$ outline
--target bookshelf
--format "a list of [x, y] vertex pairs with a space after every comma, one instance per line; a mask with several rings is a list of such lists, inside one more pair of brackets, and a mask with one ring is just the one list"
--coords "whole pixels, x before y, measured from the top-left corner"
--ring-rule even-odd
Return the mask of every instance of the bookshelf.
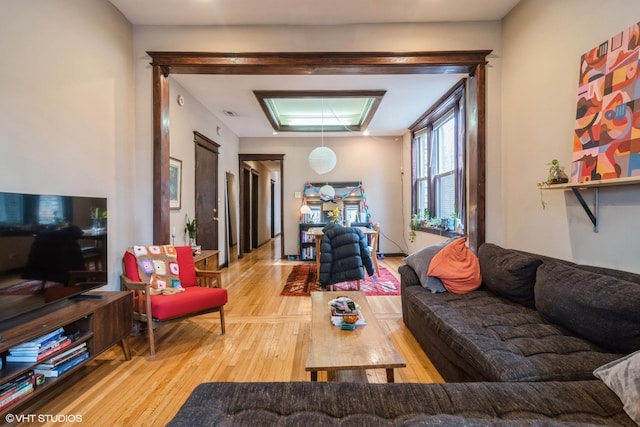
[[[37, 310], [4, 322], [0, 327], [0, 354], [4, 363], [0, 371], [0, 386], [29, 372], [40, 362], [6, 362], [8, 350], [17, 345], [34, 339], [62, 327], [67, 333], [78, 332], [78, 338], [73, 342], [75, 346], [86, 342], [89, 358], [58, 377], [47, 377], [44, 383], [36, 386], [33, 391], [20, 397], [17, 401], [0, 411], [0, 418], [19, 409], [36, 408], [47, 402], [62, 391], [62, 387], [57, 387], [82, 366], [113, 345], [121, 343], [126, 361], [130, 359], [130, 352], [125, 340], [132, 330], [133, 297], [131, 292], [87, 292], [92, 298], [69, 299], [57, 302]], [[64, 352], [67, 347], [49, 355], [52, 356]]]

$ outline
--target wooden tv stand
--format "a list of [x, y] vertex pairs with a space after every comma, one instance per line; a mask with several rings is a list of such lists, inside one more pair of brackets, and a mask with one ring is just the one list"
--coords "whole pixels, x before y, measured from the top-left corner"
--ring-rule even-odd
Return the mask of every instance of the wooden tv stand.
[[88, 298], [84, 297], [60, 301], [2, 323], [0, 327], [0, 354], [3, 360], [3, 366], [0, 370], [0, 385], [5, 383], [31, 370], [39, 362], [7, 363], [6, 356], [9, 348], [63, 327], [67, 333], [78, 331], [81, 337], [71, 346], [86, 342], [89, 353], [88, 359], [57, 378], [47, 378], [44, 384], [37, 386], [34, 391], [21, 397], [18, 401], [0, 412], [0, 420], [6, 413], [17, 413], [16, 409], [21, 409], [41, 406], [53, 397], [52, 390], [86, 363], [115, 344], [121, 343], [126, 360], [131, 359], [126, 337], [131, 333], [133, 321], [133, 293], [120, 291], [108, 292], [92, 291], [85, 294]]

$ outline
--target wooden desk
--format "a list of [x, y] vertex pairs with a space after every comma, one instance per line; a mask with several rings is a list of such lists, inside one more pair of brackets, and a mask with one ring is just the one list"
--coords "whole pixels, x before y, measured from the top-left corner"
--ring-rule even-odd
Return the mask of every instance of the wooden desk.
[[[324, 235], [323, 228], [319, 227], [314, 227], [308, 229], [307, 234], [314, 236], [316, 251], [315, 250], [316, 270], [316, 274], [317, 280], [319, 280], [320, 268], [320, 262], [321, 244], [322, 236]], [[377, 235], [377, 231], [369, 228], [363, 227], [352, 227], [359, 229], [366, 235]]]
[[[394, 383], [394, 368], [406, 367], [406, 362], [395, 349], [384, 331], [378, 323], [367, 301], [365, 294], [361, 291], [342, 291], [338, 292], [311, 292], [312, 306], [311, 335], [305, 370], [311, 372], [311, 381], [317, 381], [319, 371], [328, 371], [328, 379], [338, 378], [337, 371], [358, 371], [362, 373], [365, 369], [386, 369], [387, 382]], [[360, 311], [366, 323], [365, 325], [357, 326], [355, 330], [343, 330], [338, 326], [334, 326], [331, 321], [329, 302], [340, 296], [345, 296], [351, 299], [360, 306]]]

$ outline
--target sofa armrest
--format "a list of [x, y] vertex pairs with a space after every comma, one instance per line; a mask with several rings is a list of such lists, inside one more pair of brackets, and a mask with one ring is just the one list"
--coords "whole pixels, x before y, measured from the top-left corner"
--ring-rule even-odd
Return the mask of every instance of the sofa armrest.
[[400, 274], [401, 284], [401, 289], [409, 286], [420, 286], [421, 284], [418, 276], [414, 270], [408, 265], [404, 264], [397, 269]]
[[133, 281], [123, 274], [120, 275], [121, 281], [121, 290], [142, 291], [149, 295], [149, 287], [150, 289], [149, 283], [145, 282], [141, 282]]

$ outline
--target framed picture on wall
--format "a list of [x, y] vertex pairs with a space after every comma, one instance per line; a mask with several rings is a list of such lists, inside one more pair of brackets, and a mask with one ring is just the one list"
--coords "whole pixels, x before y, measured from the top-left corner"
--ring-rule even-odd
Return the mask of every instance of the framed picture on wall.
[[181, 180], [182, 164], [181, 160], [174, 158], [170, 158], [169, 173], [169, 189], [170, 209], [181, 209]]

